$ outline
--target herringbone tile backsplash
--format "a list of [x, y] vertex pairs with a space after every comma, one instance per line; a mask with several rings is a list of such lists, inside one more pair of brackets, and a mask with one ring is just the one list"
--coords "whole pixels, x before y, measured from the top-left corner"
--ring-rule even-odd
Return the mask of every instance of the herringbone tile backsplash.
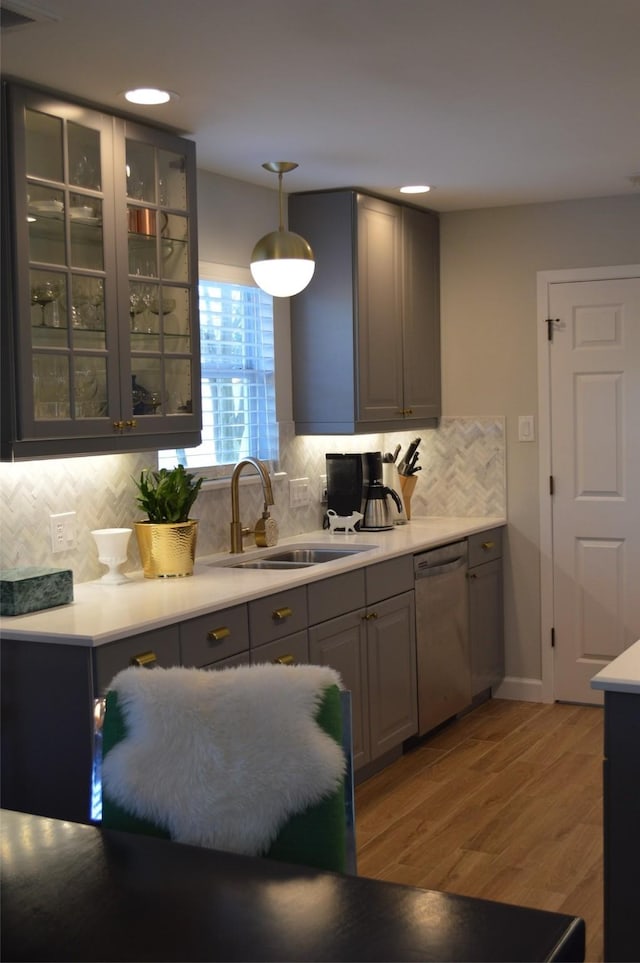
[[[326, 451], [392, 451], [398, 443], [404, 451], [412, 439], [420, 433], [420, 471], [412, 503], [412, 515], [506, 515], [505, 426], [503, 417], [442, 418], [439, 429], [365, 436], [333, 437], [294, 436], [292, 425], [280, 425], [281, 454], [278, 469], [287, 475], [274, 483], [275, 506], [272, 510], [282, 537], [321, 528], [323, 515], [320, 476], [325, 474]], [[72, 569], [75, 583], [96, 579], [106, 570], [99, 564], [91, 529], [109, 527], [132, 527], [132, 523], [142, 517], [135, 505], [136, 492], [133, 480], [143, 468], [156, 467], [153, 453], [96, 456], [0, 465], [0, 490], [3, 508], [0, 527], [0, 568], [39, 566]], [[198, 556], [227, 550], [231, 507], [228, 481], [201, 492], [194, 514], [199, 520]], [[49, 514], [76, 511], [76, 543], [73, 549], [53, 554], [51, 550]], [[241, 518], [247, 526], [259, 518], [263, 507], [260, 485], [243, 485], [241, 492]], [[302, 477], [310, 479], [311, 504], [303, 508], [289, 508], [289, 480]], [[141, 568], [134, 534], [132, 534], [125, 572]]]

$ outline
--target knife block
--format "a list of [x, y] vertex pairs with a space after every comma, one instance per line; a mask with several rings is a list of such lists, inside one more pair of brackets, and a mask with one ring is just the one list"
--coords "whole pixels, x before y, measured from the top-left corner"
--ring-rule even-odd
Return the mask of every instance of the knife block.
[[411, 498], [417, 482], [417, 478], [413, 475], [400, 475], [400, 482], [401, 494], [407, 519], [411, 520]]

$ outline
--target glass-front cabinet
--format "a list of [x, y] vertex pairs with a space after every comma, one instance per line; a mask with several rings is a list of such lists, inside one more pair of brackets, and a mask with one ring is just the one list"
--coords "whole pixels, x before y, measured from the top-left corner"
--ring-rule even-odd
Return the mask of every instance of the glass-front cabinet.
[[200, 391], [195, 194], [195, 144], [167, 132], [10, 84], [4, 88], [6, 164], [3, 184], [2, 425], [2, 458], [193, 446], [200, 442]]

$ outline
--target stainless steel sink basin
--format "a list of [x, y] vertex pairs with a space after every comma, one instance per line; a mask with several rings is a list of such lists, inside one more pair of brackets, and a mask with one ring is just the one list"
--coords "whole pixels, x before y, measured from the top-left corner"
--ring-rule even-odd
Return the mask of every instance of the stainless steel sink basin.
[[302, 548], [293, 548], [269, 556], [269, 562], [278, 561], [290, 563], [315, 564], [329, 561], [357, 554], [361, 549]]
[[329, 546], [308, 546], [292, 547], [288, 549], [274, 550], [268, 554], [248, 559], [227, 560], [210, 563], [214, 566], [245, 569], [280, 570], [303, 568], [318, 564], [348, 557], [374, 548], [374, 545]]
[[279, 560], [270, 558], [264, 558], [232, 563], [227, 563], [225, 567], [248, 569], [257, 569], [284, 570], [311, 567], [314, 563], [312, 562]]

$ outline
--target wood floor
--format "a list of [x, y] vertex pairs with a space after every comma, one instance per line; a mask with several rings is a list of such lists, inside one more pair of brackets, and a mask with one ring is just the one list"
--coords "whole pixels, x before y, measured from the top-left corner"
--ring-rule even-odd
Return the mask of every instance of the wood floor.
[[356, 788], [356, 822], [359, 875], [582, 916], [586, 922], [588, 963], [600, 963], [603, 958], [602, 879], [602, 785], [603, 709], [596, 707], [491, 700], [443, 728], [399, 760]]

